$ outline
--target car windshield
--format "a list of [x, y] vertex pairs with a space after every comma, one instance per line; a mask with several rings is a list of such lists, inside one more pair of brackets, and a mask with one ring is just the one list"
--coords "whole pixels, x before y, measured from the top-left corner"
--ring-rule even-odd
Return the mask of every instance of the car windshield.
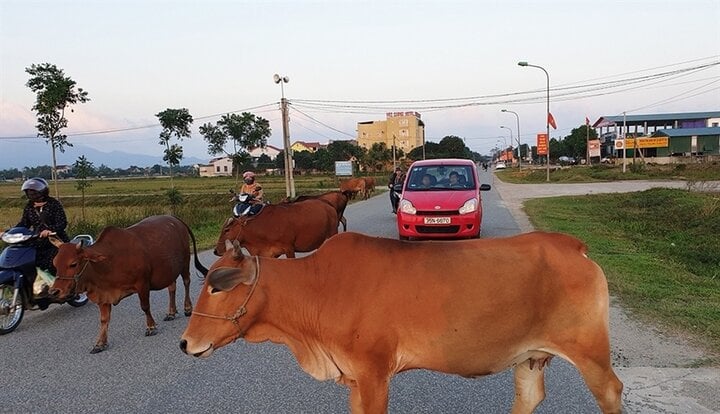
[[406, 190], [414, 191], [463, 190], [472, 189], [476, 187], [476, 183], [472, 167], [468, 165], [430, 165], [426, 166], [418, 166], [411, 168], [407, 181]]

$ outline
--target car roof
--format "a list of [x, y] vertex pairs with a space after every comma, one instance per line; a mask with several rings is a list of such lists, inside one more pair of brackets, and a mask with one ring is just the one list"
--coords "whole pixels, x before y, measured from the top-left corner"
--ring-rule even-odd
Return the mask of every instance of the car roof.
[[432, 159], [415, 161], [410, 167], [423, 166], [448, 165], [476, 165], [473, 161], [468, 159], [450, 158], [445, 158], [441, 159]]

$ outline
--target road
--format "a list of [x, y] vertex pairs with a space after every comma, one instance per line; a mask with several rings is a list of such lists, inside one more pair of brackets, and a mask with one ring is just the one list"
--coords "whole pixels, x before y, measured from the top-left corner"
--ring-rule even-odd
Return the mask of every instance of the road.
[[[211, 358], [201, 360], [188, 357], [178, 350], [178, 340], [186, 324], [185, 316], [169, 322], [160, 321], [167, 306], [167, 294], [163, 291], [151, 294], [151, 305], [159, 326], [159, 334], [144, 338], [144, 318], [135, 295], [113, 308], [109, 336], [110, 345], [107, 351], [93, 355], [89, 354], [97, 333], [98, 311], [94, 303], [78, 309], [65, 305], [52, 307], [48, 310], [28, 312], [16, 332], [0, 337], [3, 353], [0, 380], [0, 413], [52, 413], [173, 413], [177, 412], [328, 413], [347, 412], [348, 395], [345, 388], [332, 382], [317, 382], [301, 370], [286, 347], [272, 344], [249, 344], [239, 341], [216, 352]], [[474, 380], [425, 371], [411, 371], [396, 376], [391, 384], [390, 413], [497, 413], [509, 411], [513, 397], [513, 384], [511, 371]], [[556, 357], [546, 374], [547, 397], [536, 413], [597, 413], [596, 404], [576, 369]], [[350, 205], [346, 213], [350, 230], [386, 237], [396, 238], [395, 217], [391, 214], [388, 196], [384, 193], [368, 200]], [[483, 193], [484, 217], [482, 237], [498, 237], [520, 233], [520, 228], [496, 190]], [[214, 259], [210, 252], [203, 252], [200, 259], [208, 266]], [[197, 298], [200, 282], [193, 280], [192, 297]], [[482, 182], [491, 182], [493, 175], [482, 172]]]

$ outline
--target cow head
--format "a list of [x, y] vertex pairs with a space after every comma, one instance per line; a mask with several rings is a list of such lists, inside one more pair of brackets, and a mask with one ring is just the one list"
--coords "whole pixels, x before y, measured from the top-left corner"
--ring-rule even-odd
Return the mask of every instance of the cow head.
[[55, 280], [49, 292], [51, 296], [59, 300], [65, 300], [69, 297], [76, 294], [77, 282], [82, 278], [83, 274], [92, 262], [101, 262], [107, 258], [103, 255], [92, 251], [88, 248], [83, 247], [82, 243], [63, 243], [58, 246], [58, 252], [54, 258], [53, 263], [57, 271]]
[[214, 254], [221, 257], [226, 251], [226, 241], [231, 241], [236, 240], [241, 241], [242, 232], [242, 228], [245, 223], [243, 220], [235, 218], [228, 218], [224, 224], [214, 250]]
[[187, 327], [181, 338], [180, 347], [184, 353], [198, 357], [209, 357], [215, 349], [226, 345], [243, 336], [256, 320], [263, 306], [265, 296], [256, 290], [259, 279], [259, 258], [252, 259], [243, 255], [239, 242], [226, 240], [224, 244], [225, 252], [211, 267], [206, 278], [196, 305]]

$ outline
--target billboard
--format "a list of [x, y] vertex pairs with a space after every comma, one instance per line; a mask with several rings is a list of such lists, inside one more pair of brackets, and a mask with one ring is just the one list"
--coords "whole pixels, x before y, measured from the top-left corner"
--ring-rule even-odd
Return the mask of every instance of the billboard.
[[537, 136], [537, 155], [547, 155], [548, 153], [548, 135], [545, 133], [538, 133]]
[[352, 161], [336, 161], [335, 164], [335, 174], [338, 176], [352, 176], [353, 174], [353, 170]]
[[600, 157], [601, 155], [601, 148], [600, 141], [601, 140], [597, 139], [596, 140], [592, 140], [588, 141], [589, 155], [589, 157]]

